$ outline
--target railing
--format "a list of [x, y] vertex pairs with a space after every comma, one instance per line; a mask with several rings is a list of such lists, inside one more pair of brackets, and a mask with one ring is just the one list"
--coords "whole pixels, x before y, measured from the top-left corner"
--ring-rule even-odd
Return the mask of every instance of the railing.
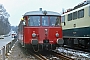
[[5, 60], [14, 46], [16, 41], [18, 40], [16, 39], [13, 40], [7, 44], [5, 45], [7, 46], [3, 46], [0, 50], [0, 60]]

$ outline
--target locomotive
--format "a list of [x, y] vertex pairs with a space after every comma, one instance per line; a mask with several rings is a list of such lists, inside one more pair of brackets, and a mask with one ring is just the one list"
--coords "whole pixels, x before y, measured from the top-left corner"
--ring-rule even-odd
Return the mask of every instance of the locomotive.
[[70, 9], [66, 12], [64, 12], [61, 16], [62, 24], [61, 22], [62, 26], [63, 32], [64, 45], [66, 45], [70, 47], [75, 47], [76, 46], [90, 50], [90, 1], [84, 1], [83, 3], [76, 6], [72, 9], [70, 11]]
[[23, 19], [21, 19], [20, 24], [18, 26], [18, 36], [19, 36], [18, 38], [23, 47], [27, 48], [28, 49], [32, 49], [37, 52], [39, 51], [48, 50], [53, 50], [57, 47], [62, 45], [64, 42], [62, 34], [62, 33], [61, 18], [59, 13], [51, 11], [42, 11], [41, 7], [40, 10], [41, 11], [33, 11], [27, 12], [23, 15]]

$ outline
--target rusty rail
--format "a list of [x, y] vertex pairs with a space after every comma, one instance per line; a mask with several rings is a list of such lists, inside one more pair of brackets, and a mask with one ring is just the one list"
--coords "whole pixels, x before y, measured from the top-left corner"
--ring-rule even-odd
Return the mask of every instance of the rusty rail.
[[34, 56], [36, 58], [40, 60], [47, 60], [47, 58], [38, 53], [30, 52], [30, 54]]
[[76, 60], [72, 58], [63, 54], [52, 51], [52, 53], [58, 57], [63, 60]]

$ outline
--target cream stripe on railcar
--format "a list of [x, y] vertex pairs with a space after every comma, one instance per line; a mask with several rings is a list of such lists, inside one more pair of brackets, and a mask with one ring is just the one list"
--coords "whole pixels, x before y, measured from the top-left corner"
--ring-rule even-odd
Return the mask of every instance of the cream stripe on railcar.
[[[62, 30], [69, 29], [77, 28], [84, 27], [90, 27], [90, 22], [89, 9], [90, 4], [82, 8], [80, 8], [74, 11], [70, 12], [71, 13], [79, 10], [84, 9], [84, 17], [82, 18], [77, 19], [69, 21], [67, 20], [68, 16], [69, 13], [66, 13], [66, 16], [64, 13], [65, 17], [65, 21], [66, 25], [62, 27], [64, 29]], [[74, 24], [76, 24], [76, 27], [74, 27]]]

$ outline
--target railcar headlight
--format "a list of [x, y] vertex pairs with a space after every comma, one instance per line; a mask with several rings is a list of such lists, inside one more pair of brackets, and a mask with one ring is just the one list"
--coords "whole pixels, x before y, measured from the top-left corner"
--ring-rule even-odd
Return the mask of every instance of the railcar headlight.
[[56, 33], [56, 37], [59, 37], [59, 33]]
[[35, 32], [34, 34], [33, 32], [32, 37], [35, 38], [36, 36]]

